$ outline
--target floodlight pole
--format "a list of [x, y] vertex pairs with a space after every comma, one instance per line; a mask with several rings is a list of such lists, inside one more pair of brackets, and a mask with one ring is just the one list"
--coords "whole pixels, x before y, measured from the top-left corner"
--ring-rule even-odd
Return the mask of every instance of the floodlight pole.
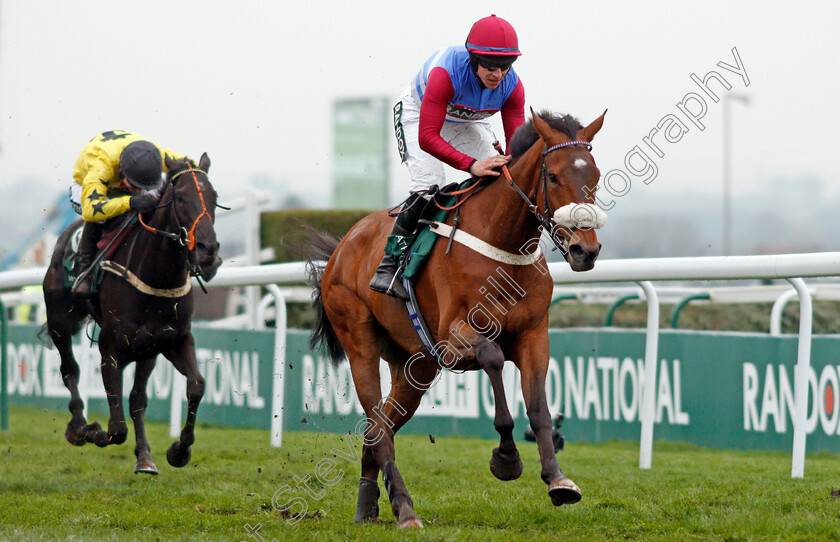
[[723, 96], [723, 210], [723, 256], [730, 256], [732, 252], [732, 216], [731, 173], [731, 136], [730, 113], [729, 101], [733, 99], [745, 104], [749, 104], [749, 97], [732, 93], [728, 93]]

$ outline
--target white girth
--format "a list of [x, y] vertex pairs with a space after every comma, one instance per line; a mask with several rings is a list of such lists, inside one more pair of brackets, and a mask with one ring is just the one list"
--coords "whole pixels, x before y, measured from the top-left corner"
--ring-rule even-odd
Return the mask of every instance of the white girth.
[[162, 289], [154, 288], [144, 282], [128, 269], [121, 265], [109, 260], [104, 260], [101, 265], [103, 270], [114, 274], [124, 279], [136, 289], [145, 294], [159, 297], [174, 298], [185, 296], [191, 289], [191, 283], [189, 275], [185, 284], [179, 288], [167, 289]]
[[[514, 265], [529, 265], [535, 263], [543, 255], [538, 244], [534, 253], [528, 254], [513, 254], [495, 247], [476, 237], [460, 229], [455, 231], [454, 240], [489, 258], [499, 262]], [[431, 231], [443, 237], [449, 237], [452, 231], [452, 227], [441, 222], [434, 222], [432, 226], [430, 227]]]

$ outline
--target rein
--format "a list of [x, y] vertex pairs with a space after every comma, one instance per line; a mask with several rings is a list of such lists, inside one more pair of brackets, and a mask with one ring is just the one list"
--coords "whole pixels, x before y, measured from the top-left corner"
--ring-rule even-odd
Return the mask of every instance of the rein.
[[[180, 228], [178, 233], [170, 232], [151, 227], [145, 224], [140, 213], [137, 215], [140, 223], [146, 230], [154, 234], [161, 235], [177, 242], [182, 246], [186, 246], [189, 251], [193, 251], [196, 243], [195, 235], [195, 231], [200, 220], [206, 215], [212, 222], [212, 218], [207, 209], [201, 188], [196, 173], [203, 173], [207, 179], [207, 173], [199, 168], [188, 168], [173, 175], [171, 179], [172, 184], [180, 176], [186, 173], [192, 173], [192, 177], [199, 195], [202, 211], [195, 220], [191, 228], [188, 231], [185, 226], [181, 226], [176, 213], [175, 214], [175, 220]], [[208, 293], [202, 282], [202, 275], [197, 265], [189, 264], [189, 269], [190, 275], [195, 276], [203, 291]], [[168, 205], [174, 203], [174, 195], [172, 197]]]
[[[192, 226], [188, 231], [183, 225], [178, 233], [169, 232], [148, 226], [142, 219], [142, 215], [138, 213], [139, 222], [146, 230], [154, 234], [158, 234], [178, 242], [183, 246], [187, 246], [190, 251], [194, 250], [196, 241], [194, 233], [201, 218], [205, 216], [212, 219], [206, 207], [204, 199], [196, 173], [199, 172], [207, 176], [206, 172], [197, 168], [189, 168], [177, 173], [173, 175], [171, 181], [173, 182], [181, 175], [185, 173], [191, 173], [198, 192], [202, 208], [202, 212], [195, 220]], [[177, 213], [175, 216], [177, 222]]]
[[435, 199], [435, 206], [440, 209], [449, 211], [457, 208], [464, 204], [472, 195], [476, 193], [475, 189], [482, 185], [480, 178], [478, 181], [466, 188], [447, 193], [440, 192], [440, 194], [445, 197], [458, 196], [466, 193], [467, 194], [464, 198], [460, 199], [452, 206], [448, 207], [441, 205]]

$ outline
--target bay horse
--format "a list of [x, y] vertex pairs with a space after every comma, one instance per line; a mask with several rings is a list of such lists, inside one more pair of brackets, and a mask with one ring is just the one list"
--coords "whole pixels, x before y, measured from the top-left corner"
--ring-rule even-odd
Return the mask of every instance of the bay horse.
[[[532, 112], [532, 120], [521, 127], [512, 140], [508, 178], [484, 178], [486, 185], [461, 206], [460, 224], [464, 231], [510, 256], [529, 259], [530, 265], [503, 263], [456, 242], [447, 255], [446, 242], [437, 242], [415, 284], [418, 303], [438, 350], [439, 361], [423, 351], [401, 300], [371, 291], [368, 285], [380, 258], [394, 220], [386, 210], [362, 218], [339, 242], [315, 231], [306, 245], [310, 284], [315, 288], [313, 304], [318, 314], [310, 345], [322, 348], [334, 364], [348, 358], [357, 395], [367, 417], [355, 522], [374, 521], [378, 516], [378, 474], [381, 470], [398, 528], [423, 527], [395, 462], [394, 434], [411, 418], [444, 364], [450, 370], [484, 370], [489, 377], [495, 399], [494, 425], [500, 436], [500, 445], [491, 453], [490, 470], [500, 480], [518, 479], [523, 468], [513, 437], [514, 426], [501, 378], [504, 362], [510, 359], [521, 372], [521, 385], [530, 424], [536, 434], [541, 464], [541, 475], [554, 505], [579, 502], [582, 493], [576, 484], [563, 474], [555, 456], [545, 386], [549, 358], [548, 313], [553, 287], [543, 256], [534, 250], [543, 229], [551, 228], [551, 236], [574, 271], [591, 270], [601, 248], [594, 230], [607, 219], [593, 203], [600, 173], [590, 152], [592, 139], [601, 128], [606, 112], [584, 128], [574, 117]], [[379, 371], [380, 357], [388, 362], [392, 380], [390, 395], [382, 400]], [[598, 225], [583, 219], [570, 225], [560, 216], [576, 209], [598, 216]], [[451, 211], [445, 223], [454, 224]]]
[[[208, 178], [210, 161], [205, 152], [196, 166], [189, 162], [164, 159], [168, 169], [165, 187], [157, 208], [120, 241], [108, 264], [112, 272], [105, 273], [97, 295], [85, 302], [73, 297], [65, 283], [63, 265], [66, 248], [74, 232], [83, 224], [80, 220], [72, 224], [60, 235], [43, 283], [47, 314], [46, 331], [60, 354], [62, 379], [71, 395], [69, 406], [71, 417], [64, 435], [71, 444], [81, 446], [90, 441], [100, 447], [123, 443], [128, 435], [122, 406], [123, 370], [131, 362], [137, 362], [134, 383], [129, 396], [129, 408], [136, 435], [136, 473], [158, 474], [145, 434], [144, 414], [147, 403], [146, 385], [159, 353], [163, 354], [187, 380], [188, 415], [179, 439], [167, 450], [167, 460], [173, 467], [182, 467], [189, 462], [198, 405], [204, 393], [205, 382], [198, 369], [191, 327], [193, 308], [193, 293], [190, 287], [190, 273], [210, 281], [221, 263], [214, 225], [217, 195]], [[87, 423], [78, 389], [80, 371], [72, 350], [71, 339], [81, 328], [88, 314], [100, 325], [99, 350], [102, 358], [101, 371], [110, 411], [107, 432], [97, 422]], [[121, 221], [125, 215], [111, 220]]]

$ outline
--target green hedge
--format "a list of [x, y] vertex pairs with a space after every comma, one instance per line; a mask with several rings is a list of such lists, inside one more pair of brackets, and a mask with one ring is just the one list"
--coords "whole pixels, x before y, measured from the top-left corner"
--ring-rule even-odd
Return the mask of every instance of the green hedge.
[[346, 210], [342, 209], [332, 210], [282, 210], [265, 212], [261, 214], [261, 248], [273, 247], [275, 252], [274, 262], [282, 262], [301, 261], [303, 257], [300, 250], [301, 240], [300, 236], [302, 232], [301, 223], [306, 224], [320, 231], [339, 238], [346, 234], [353, 225], [364, 217], [376, 211], [372, 210]]

